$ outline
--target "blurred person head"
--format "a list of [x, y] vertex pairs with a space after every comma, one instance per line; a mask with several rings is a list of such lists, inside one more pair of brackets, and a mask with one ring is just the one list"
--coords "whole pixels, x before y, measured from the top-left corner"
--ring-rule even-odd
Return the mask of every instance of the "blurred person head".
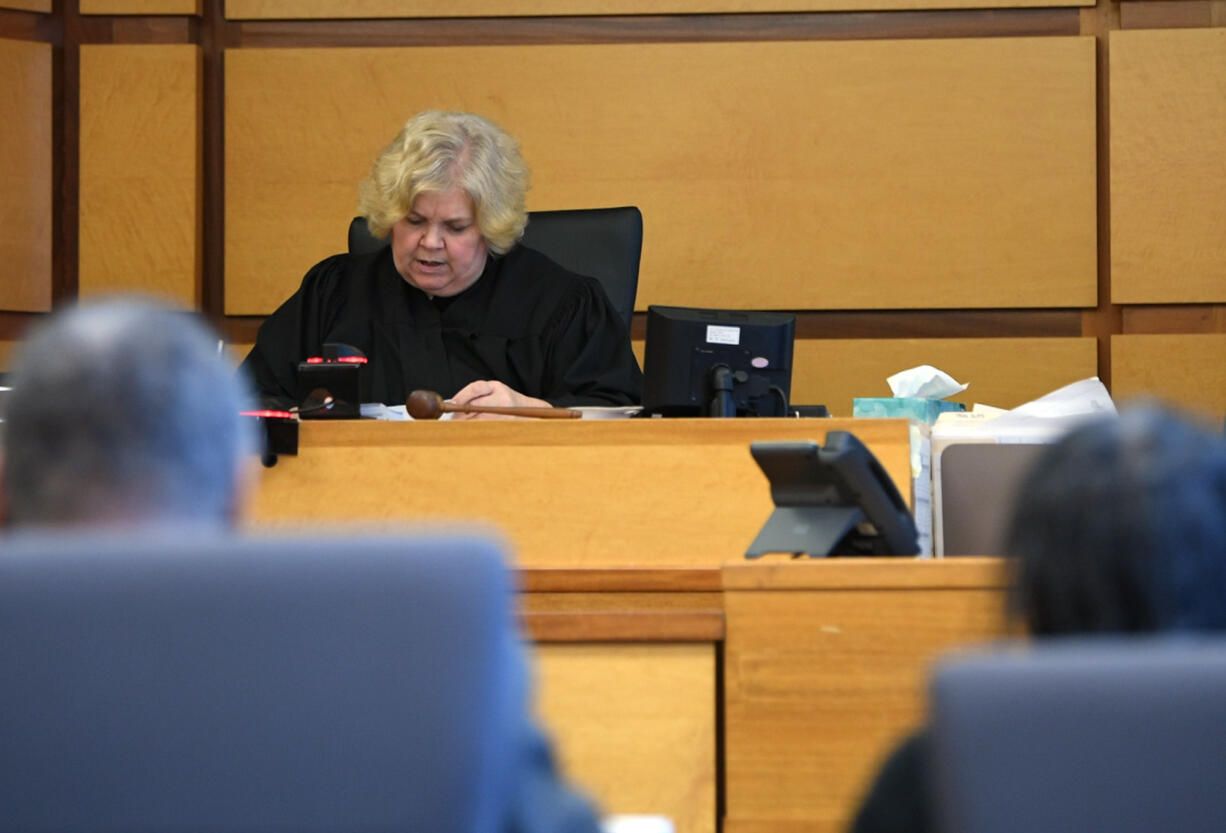
[[527, 221], [526, 201], [529, 173], [516, 139], [492, 122], [475, 114], [425, 110], [411, 118], [376, 160], [370, 176], [360, 184], [359, 209], [375, 238], [390, 236], [396, 269], [407, 282], [433, 295], [451, 296], [471, 286], [481, 275], [488, 254], [502, 255], [520, 239]]
[[1077, 427], [1043, 452], [1024, 481], [1006, 538], [1005, 552], [1017, 560], [1010, 609], [1036, 635], [1226, 629], [1226, 441], [1219, 435], [1159, 407], [1147, 405]]
[[230, 524], [236, 517], [242, 501], [248, 453], [255, 447], [250, 428], [238, 413], [247, 405], [247, 390], [218, 349], [219, 340], [196, 316], [145, 300], [117, 298], [83, 305], [53, 315], [25, 339], [8, 374], [11, 390], [3, 408], [0, 509], [7, 526], [118, 526], [154, 523]]

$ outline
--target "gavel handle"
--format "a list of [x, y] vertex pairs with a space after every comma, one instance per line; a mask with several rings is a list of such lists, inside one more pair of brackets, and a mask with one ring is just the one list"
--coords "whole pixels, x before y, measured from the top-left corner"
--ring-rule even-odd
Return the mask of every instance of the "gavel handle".
[[550, 407], [512, 407], [459, 405], [444, 401], [442, 405], [442, 412], [471, 413], [484, 413], [533, 418], [556, 419], [575, 419], [581, 417], [581, 411], [573, 409]]

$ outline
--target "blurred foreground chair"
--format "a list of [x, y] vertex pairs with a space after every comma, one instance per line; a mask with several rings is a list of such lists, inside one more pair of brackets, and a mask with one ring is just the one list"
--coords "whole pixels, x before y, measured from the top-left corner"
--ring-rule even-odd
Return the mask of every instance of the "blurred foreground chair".
[[0, 550], [0, 830], [69, 833], [209, 833], [449, 831], [496, 831], [506, 802], [514, 733], [522, 730], [524, 680], [515, 655], [509, 584], [498, 545], [476, 537], [261, 539], [192, 535], [115, 538], [11, 537]]
[[938, 816], [946, 833], [1082, 833], [1101, 830], [1116, 833], [1209, 833], [1223, 829], [1226, 812], [1226, 642], [1219, 638], [1149, 638], [1049, 641], [1030, 649], [956, 659], [937, 669], [932, 682], [932, 748]]
[[[643, 226], [641, 213], [636, 206], [530, 212], [522, 243], [545, 254], [557, 263], [575, 273], [597, 278], [614, 307], [629, 328], [634, 309], [641, 255]], [[355, 217], [350, 224], [348, 235], [348, 250], [350, 254], [368, 253], [388, 244], [371, 235], [363, 217]]]

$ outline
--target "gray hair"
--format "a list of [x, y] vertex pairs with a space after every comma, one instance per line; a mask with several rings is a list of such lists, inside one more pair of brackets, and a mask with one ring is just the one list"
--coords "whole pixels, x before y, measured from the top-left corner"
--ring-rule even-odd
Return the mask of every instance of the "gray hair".
[[252, 429], [238, 412], [248, 405], [248, 387], [219, 352], [217, 336], [192, 313], [173, 310], [150, 301], [118, 298], [84, 305], [52, 316], [26, 339], [13, 364], [3, 415], [3, 488], [9, 524], [26, 525], [156, 522], [226, 523], [232, 518], [240, 491], [243, 456], [254, 448]]

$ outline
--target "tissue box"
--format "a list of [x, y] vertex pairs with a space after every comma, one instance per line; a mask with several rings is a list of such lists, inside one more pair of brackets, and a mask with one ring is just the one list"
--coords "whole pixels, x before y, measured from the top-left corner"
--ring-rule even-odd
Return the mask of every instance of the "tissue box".
[[965, 411], [965, 405], [961, 403], [912, 397], [855, 397], [853, 401], [853, 417], [885, 417], [914, 419], [930, 425], [935, 422], [940, 413], [951, 411]]

